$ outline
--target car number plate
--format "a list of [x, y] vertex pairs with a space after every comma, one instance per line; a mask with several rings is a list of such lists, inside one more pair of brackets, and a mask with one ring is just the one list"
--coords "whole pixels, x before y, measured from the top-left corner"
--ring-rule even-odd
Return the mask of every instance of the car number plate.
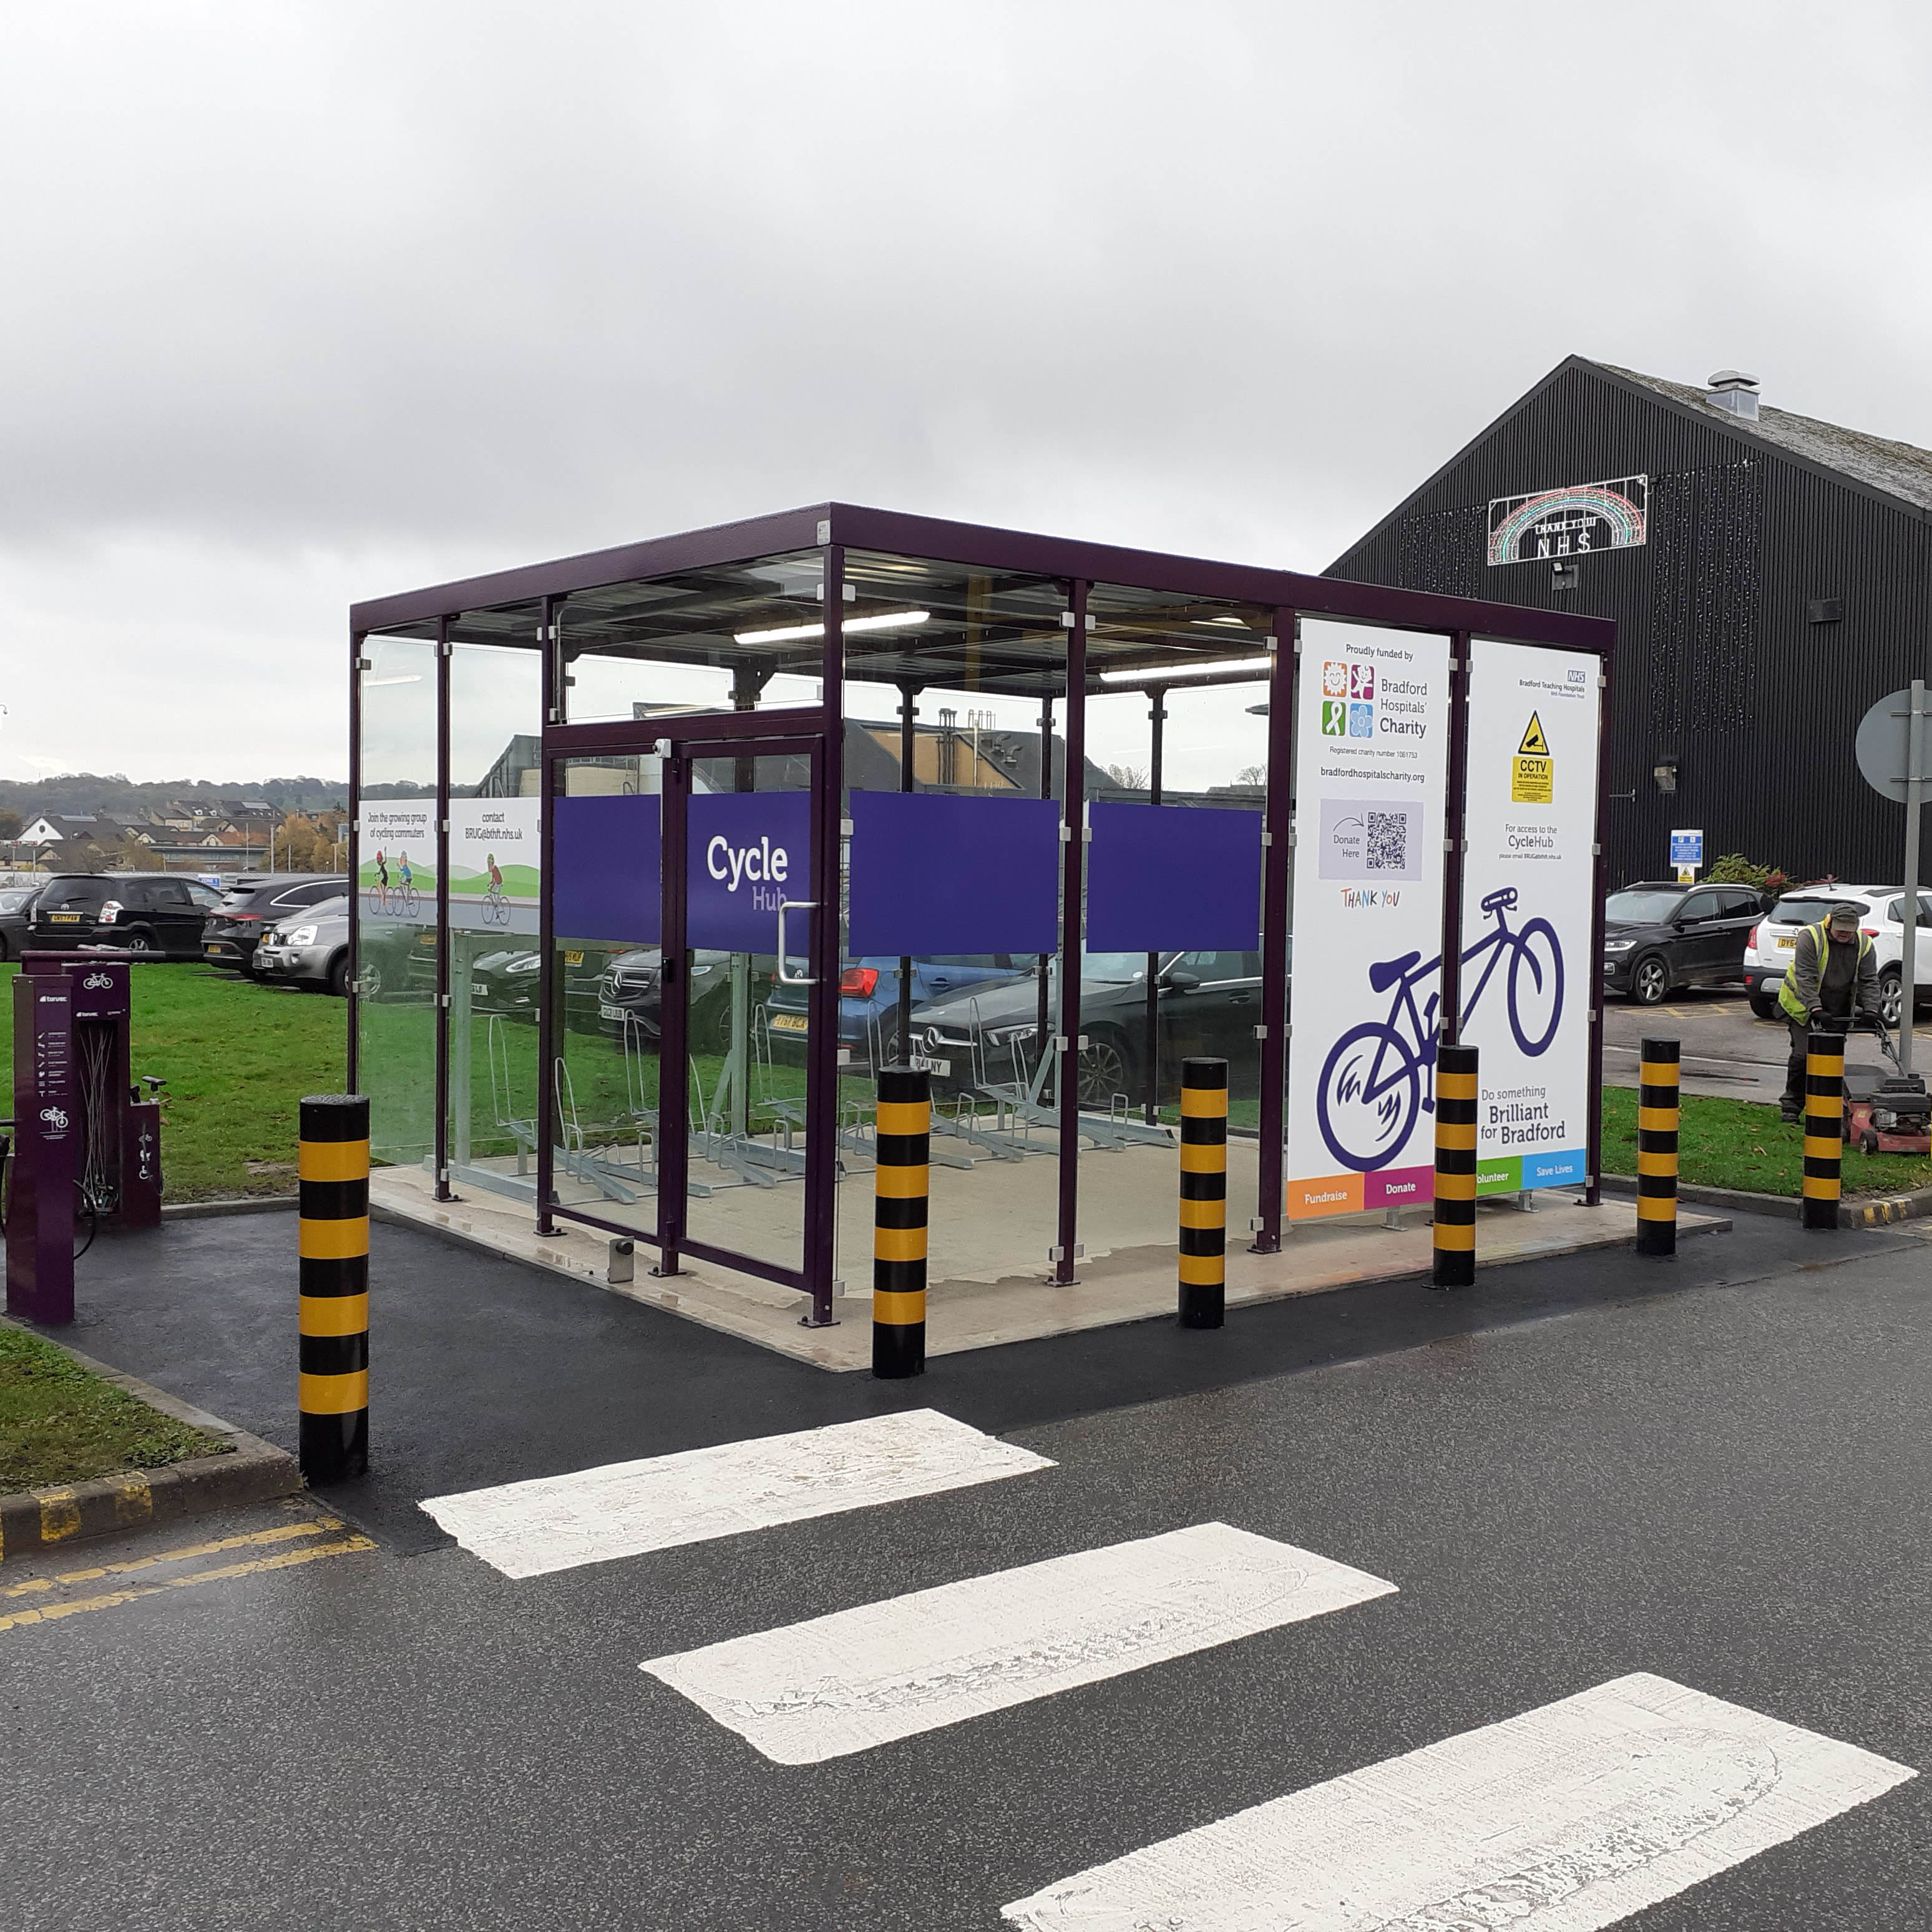
[[1795, 950], [1796, 935], [1777, 935], [1775, 943], [1778, 949], [1790, 950]]
[[599, 1016], [606, 1019], [620, 1019], [626, 1017], [626, 1010], [620, 1006], [607, 1003], [599, 1003]]
[[808, 1016], [784, 1013], [770, 1015], [770, 1025], [773, 1030], [804, 1034], [810, 1030]]
[[942, 1076], [950, 1076], [951, 1064], [950, 1058], [934, 1057], [914, 1052], [909, 1056], [910, 1064], [914, 1071], [923, 1071]]
[[567, 950], [563, 957], [567, 965], [575, 966], [583, 964], [585, 956], [584, 950]]
[[56, 912], [46, 915], [50, 923], [76, 923], [80, 922], [82, 915], [76, 914], [61, 913]]
[[490, 991], [488, 982], [479, 980], [472, 980], [470, 988], [472, 997], [488, 995]]

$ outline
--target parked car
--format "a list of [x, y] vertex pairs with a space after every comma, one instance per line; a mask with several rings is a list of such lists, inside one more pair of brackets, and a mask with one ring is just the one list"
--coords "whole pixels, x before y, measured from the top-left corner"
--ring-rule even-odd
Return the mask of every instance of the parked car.
[[38, 882], [32, 885], [0, 887], [0, 962], [17, 958], [27, 945], [32, 908], [42, 887]]
[[136, 954], [189, 959], [200, 956], [202, 927], [220, 896], [200, 880], [180, 874], [119, 873], [52, 874], [33, 902], [26, 942], [32, 949], [71, 950], [94, 945], [114, 946]]
[[[598, 1015], [606, 1033], [620, 1037], [627, 1024], [638, 1028], [646, 1041], [655, 1043], [662, 1036], [662, 957], [659, 948], [630, 949], [611, 957], [598, 982]], [[692, 953], [688, 1020], [689, 1051], [711, 1055], [727, 1052], [730, 1044], [730, 954], [701, 949]]]
[[[850, 960], [842, 970], [838, 1042], [850, 1051], [854, 1062], [870, 1064], [876, 1048], [878, 1064], [889, 1064], [898, 1057], [898, 958], [870, 956]], [[994, 954], [935, 956], [911, 961], [912, 1002], [915, 1009], [950, 999], [964, 991], [1034, 978], [1036, 962], [1030, 956]], [[796, 1046], [793, 1058], [802, 1058], [807, 1027], [807, 988], [784, 985], [772, 976], [764, 1003], [775, 1051], [782, 1052], [788, 1039]]]
[[[1799, 930], [1825, 920], [1836, 905], [1851, 904], [1860, 914], [1862, 932], [1872, 941], [1887, 1023], [1896, 1026], [1902, 1006], [1904, 896], [1898, 886], [1834, 886], [1807, 887], [1784, 896], [1756, 925], [1750, 938], [1744, 958], [1744, 975], [1754, 1012], [1766, 1020], [1781, 1016], [1778, 994]], [[1922, 890], [1918, 899], [1916, 982], [1919, 992], [1915, 1006], [1932, 1004], [1932, 892]]]
[[202, 937], [202, 955], [207, 964], [248, 971], [261, 937], [271, 926], [326, 900], [346, 895], [350, 887], [345, 874], [242, 873], [228, 884], [214, 914], [207, 921]]
[[[1160, 965], [1159, 1096], [1167, 1098], [1178, 1087], [1180, 1060], [1190, 1055], [1227, 1058], [1233, 1091], [1251, 1082], [1256, 1061], [1255, 1028], [1262, 1022], [1262, 961], [1258, 951], [1188, 952], [1165, 956]], [[932, 1061], [934, 1090], [965, 1091], [981, 1081], [1006, 1084], [1028, 1080], [1039, 1064], [1038, 981], [1031, 978], [991, 985], [914, 1011], [913, 1052]], [[1146, 1100], [1146, 955], [1089, 953], [1082, 961], [1080, 1030], [1088, 1042], [1078, 1055], [1078, 1094], [1082, 1106], [1105, 1108], [1118, 1095], [1137, 1105]], [[1048, 966], [1049, 1028], [1058, 963]]]
[[[518, 946], [478, 956], [469, 969], [472, 1012], [496, 1013], [536, 1022], [538, 1018], [541, 954], [536, 948]], [[610, 949], [590, 946], [567, 949], [563, 954], [563, 1016], [567, 1029], [577, 1032], [595, 1032], [601, 1028], [602, 981], [612, 956]], [[411, 977], [425, 971], [434, 976], [434, 933], [428, 952], [411, 960]]]
[[349, 961], [350, 899], [344, 893], [314, 903], [273, 925], [255, 946], [250, 964], [255, 977], [266, 983], [288, 984], [326, 991], [340, 997], [346, 994]]
[[1694, 886], [1653, 882], [1634, 884], [1610, 895], [1606, 902], [1602, 980], [1605, 988], [1646, 1006], [1659, 1004], [1676, 987], [1733, 983], [1744, 977], [1744, 952], [1753, 926], [1762, 915], [1762, 899], [1754, 888], [1738, 885]]

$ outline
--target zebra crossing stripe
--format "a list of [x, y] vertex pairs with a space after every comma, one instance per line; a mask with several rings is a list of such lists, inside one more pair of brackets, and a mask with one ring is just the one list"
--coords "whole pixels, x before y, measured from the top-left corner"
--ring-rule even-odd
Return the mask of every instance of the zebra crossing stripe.
[[1055, 1466], [1049, 1460], [983, 1433], [933, 1409], [921, 1409], [600, 1467], [425, 1500], [419, 1505], [461, 1546], [509, 1577], [522, 1578], [1013, 1477]]
[[821, 1762], [1393, 1593], [1395, 1585], [1298, 1548], [1216, 1522], [960, 1581], [646, 1662], [640, 1668], [681, 1693], [773, 1761], [790, 1765]]
[[1028, 1932], [1434, 1932], [1529, 1922], [1540, 1932], [1594, 1932], [1771, 1848], [1916, 1775], [1912, 1768], [1642, 1672], [1252, 1808], [1096, 1867], [1004, 1908], [1004, 1918]]

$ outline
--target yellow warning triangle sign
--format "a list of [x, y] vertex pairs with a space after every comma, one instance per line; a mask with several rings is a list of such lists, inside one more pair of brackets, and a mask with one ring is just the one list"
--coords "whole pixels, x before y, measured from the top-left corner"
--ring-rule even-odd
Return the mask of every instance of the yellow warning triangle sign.
[[1518, 755], [1542, 757], [1551, 755], [1538, 714], [1533, 712], [1520, 746]]

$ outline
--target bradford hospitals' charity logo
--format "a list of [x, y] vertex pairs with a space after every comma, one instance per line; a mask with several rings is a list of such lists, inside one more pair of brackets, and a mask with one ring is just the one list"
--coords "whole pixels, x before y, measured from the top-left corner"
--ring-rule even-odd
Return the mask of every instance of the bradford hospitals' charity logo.
[[1349, 661], [1328, 661], [1323, 667], [1322, 732], [1327, 736], [1370, 738], [1374, 733], [1375, 664]]

